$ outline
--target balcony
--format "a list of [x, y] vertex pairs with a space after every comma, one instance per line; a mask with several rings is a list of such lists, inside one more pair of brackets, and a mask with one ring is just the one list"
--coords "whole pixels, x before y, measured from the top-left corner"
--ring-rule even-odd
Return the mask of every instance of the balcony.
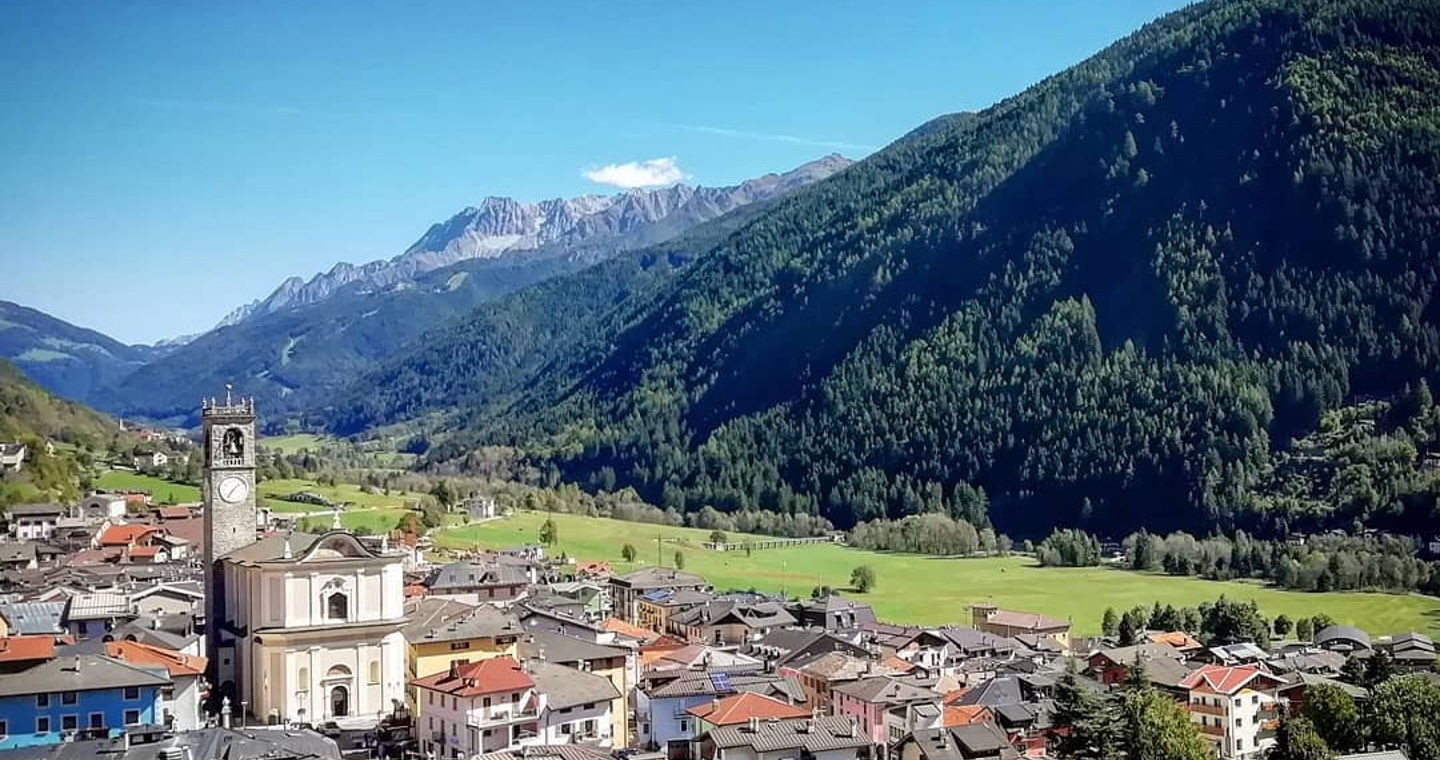
[[470, 713], [467, 725], [484, 728], [524, 720], [535, 720], [538, 716], [538, 712], [535, 708], [527, 709], [513, 709], [509, 707], [485, 709], [479, 710]]
[[1225, 736], [1225, 727], [1222, 725], [1202, 725], [1198, 727], [1202, 733], [1217, 737], [1221, 737]]
[[1226, 715], [1226, 707], [1197, 702], [1191, 702], [1186, 705], [1191, 713], [1202, 714], [1222, 717]]

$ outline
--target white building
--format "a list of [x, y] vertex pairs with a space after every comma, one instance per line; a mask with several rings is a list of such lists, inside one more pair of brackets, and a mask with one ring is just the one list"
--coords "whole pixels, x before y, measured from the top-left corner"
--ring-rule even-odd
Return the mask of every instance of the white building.
[[12, 442], [0, 442], [0, 472], [9, 471], [18, 471], [27, 459], [28, 449], [24, 443]]
[[451, 670], [415, 680], [421, 716], [417, 731], [422, 753], [430, 757], [459, 758], [532, 746], [582, 742], [607, 748], [613, 745], [613, 710], [621, 695], [607, 677], [533, 659], [522, 665], [509, 656], [462, 664], [453, 662]]
[[120, 640], [106, 643], [106, 654], [138, 667], [155, 669], [164, 668], [173, 683], [162, 690], [157, 721], [176, 731], [190, 731], [205, 727], [205, 717], [202, 710], [202, 686], [206, 662], [205, 658], [133, 641]]
[[1207, 665], [1188, 674], [1178, 685], [1188, 691], [1187, 708], [1202, 737], [1207, 740], [1218, 757], [1239, 759], [1263, 756], [1275, 743], [1279, 702], [1276, 691], [1281, 682], [1255, 665], [1235, 666]]
[[11, 532], [16, 539], [21, 541], [49, 539], [67, 510], [63, 506], [47, 504], [19, 504], [11, 506], [8, 511]]
[[240, 698], [257, 718], [315, 722], [350, 716], [377, 718], [405, 702], [405, 642], [399, 630], [404, 625], [402, 556], [369, 550], [352, 533], [335, 531], [321, 535], [289, 534], [271, 537], [228, 553], [221, 559], [227, 600], [233, 600], [221, 625], [234, 635], [233, 668]]

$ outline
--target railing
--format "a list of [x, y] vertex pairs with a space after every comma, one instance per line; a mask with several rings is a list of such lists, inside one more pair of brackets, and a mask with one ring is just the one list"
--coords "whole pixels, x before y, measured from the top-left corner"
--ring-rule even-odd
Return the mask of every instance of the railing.
[[1201, 732], [1207, 734], [1214, 736], [1219, 736], [1223, 737], [1225, 734], [1225, 726], [1221, 725], [1207, 725], [1209, 724], [1199, 726]]
[[1197, 702], [1191, 702], [1187, 704], [1190, 712], [1194, 713], [1218, 716], [1226, 716], [1226, 710], [1224, 706], [1219, 706]]
[[520, 720], [530, 720], [538, 717], [537, 709], [522, 710], [496, 709], [472, 713], [466, 724], [476, 726], [485, 726]]

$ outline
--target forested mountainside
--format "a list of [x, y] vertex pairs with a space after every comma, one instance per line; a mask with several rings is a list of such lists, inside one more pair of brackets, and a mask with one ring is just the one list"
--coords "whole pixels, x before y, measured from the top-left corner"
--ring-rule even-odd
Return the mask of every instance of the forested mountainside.
[[0, 358], [18, 367], [37, 383], [63, 397], [76, 400], [89, 400], [97, 389], [126, 375], [149, 358], [148, 348], [128, 346], [96, 331], [79, 327], [34, 309], [0, 300]]
[[27, 457], [19, 473], [7, 473], [0, 480], [0, 505], [60, 498], [75, 498], [79, 496], [76, 481], [77, 465], [74, 455], [63, 450], [51, 455], [45, 444], [49, 442], [93, 449], [105, 446], [120, 433], [118, 423], [78, 403], [59, 399], [27, 378], [12, 364], [0, 358], [0, 443], [24, 443], [27, 448]]
[[305, 417], [324, 419], [339, 390], [383, 360], [409, 349], [426, 332], [495, 298], [549, 278], [581, 270], [623, 252], [665, 241], [703, 222], [768, 201], [843, 169], [852, 162], [833, 154], [780, 174], [771, 174], [728, 187], [677, 187], [526, 205], [507, 199], [490, 199], [430, 228], [402, 257], [361, 267], [336, 268], [306, 284], [295, 280], [229, 324], [205, 334], [140, 369], [95, 396], [96, 404], [109, 412], [193, 424], [199, 398], [231, 382], [238, 391], [255, 397], [273, 425]]
[[[639, 302], [616, 307], [624, 327], [548, 364], [520, 398], [480, 398], [471, 432], [431, 452], [431, 461], [459, 461], [478, 443], [517, 443], [563, 477], [603, 487], [630, 485], [667, 506], [795, 510], [822, 513], [839, 525], [926, 510], [960, 511], [961, 483], [983, 488], [997, 528], [1029, 536], [1061, 523], [1102, 531], [1273, 527], [1287, 520], [1288, 500], [1267, 497], [1278, 449], [1316, 429], [1324, 412], [1351, 398], [1392, 395], [1437, 375], [1437, 236], [1440, 220], [1440, 3], [1430, 0], [1234, 0], [1199, 3], [1151, 24], [1096, 56], [978, 114], [937, 125], [769, 208]], [[1433, 495], [1383, 509], [1392, 527], [1417, 527], [1434, 515]], [[411, 367], [416, 375], [443, 373], [455, 365], [430, 355]]]

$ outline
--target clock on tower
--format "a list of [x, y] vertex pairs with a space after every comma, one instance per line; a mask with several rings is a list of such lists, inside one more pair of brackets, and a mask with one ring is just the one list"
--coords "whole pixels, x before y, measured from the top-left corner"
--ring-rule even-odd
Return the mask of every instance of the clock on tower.
[[210, 398], [202, 403], [202, 425], [205, 459], [202, 490], [204, 503], [205, 536], [204, 559], [210, 564], [232, 551], [255, 542], [256, 532], [255, 469], [255, 415], [253, 399], [232, 399], [228, 393], [223, 402]]

